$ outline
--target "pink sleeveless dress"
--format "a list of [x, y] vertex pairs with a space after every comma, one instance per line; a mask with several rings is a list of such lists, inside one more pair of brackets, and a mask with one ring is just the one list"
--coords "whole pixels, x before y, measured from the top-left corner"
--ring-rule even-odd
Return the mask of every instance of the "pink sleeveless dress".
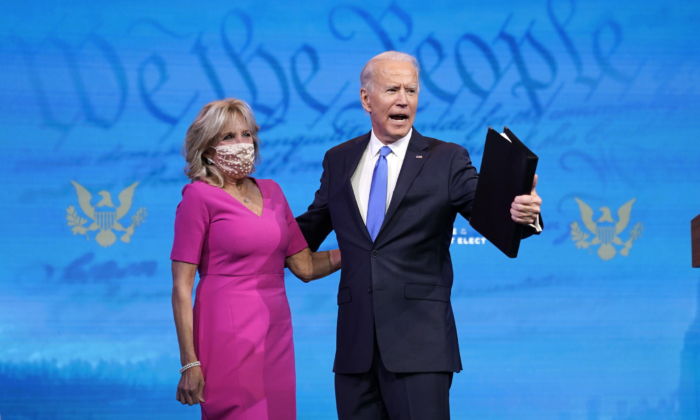
[[182, 200], [176, 211], [174, 246], [171, 255], [172, 260], [197, 264], [200, 277], [194, 305], [194, 346], [204, 374], [205, 385], [201, 407], [203, 419], [213, 420], [296, 419], [295, 371], [291, 316], [284, 283], [284, 259], [308, 247], [279, 186], [273, 180], [255, 180], [263, 196], [263, 213], [259, 217], [222, 189], [197, 181], [184, 187]]

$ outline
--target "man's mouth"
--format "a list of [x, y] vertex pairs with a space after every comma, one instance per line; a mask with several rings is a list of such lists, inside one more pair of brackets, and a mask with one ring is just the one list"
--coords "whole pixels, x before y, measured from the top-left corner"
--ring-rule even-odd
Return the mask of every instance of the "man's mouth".
[[392, 121], [402, 122], [407, 120], [408, 119], [408, 115], [404, 114], [392, 114], [394, 115], [390, 115], [390, 119], [394, 120]]

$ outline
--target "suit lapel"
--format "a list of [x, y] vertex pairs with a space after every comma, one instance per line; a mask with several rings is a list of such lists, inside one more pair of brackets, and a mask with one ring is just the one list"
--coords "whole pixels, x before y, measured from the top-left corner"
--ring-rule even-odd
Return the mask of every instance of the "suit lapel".
[[[414, 128], [404, 159], [392, 197], [390, 204], [379, 232], [377, 236], [377, 240], [382, 234], [382, 232], [399, 206], [409, 188], [420, 171], [430, 152], [425, 150], [430, 146], [428, 140], [417, 132], [418, 131]], [[420, 154], [421, 158], [417, 158]]]
[[371, 238], [364, 222], [363, 221], [351, 182], [352, 176], [356, 170], [363, 153], [367, 147], [370, 139], [370, 133], [363, 136], [359, 137], [351, 149], [347, 152], [346, 157], [345, 172], [343, 180], [342, 187], [345, 190], [346, 198], [350, 204], [350, 212], [352, 213], [356, 223], [368, 241], [372, 242]]

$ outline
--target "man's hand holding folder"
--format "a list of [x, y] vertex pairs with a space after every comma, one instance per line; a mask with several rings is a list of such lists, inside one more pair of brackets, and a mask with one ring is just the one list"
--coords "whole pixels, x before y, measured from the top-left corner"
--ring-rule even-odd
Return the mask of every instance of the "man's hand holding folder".
[[508, 128], [504, 127], [504, 133], [498, 133], [489, 127], [488, 131], [470, 221], [471, 226], [512, 259], [517, 256], [521, 239], [541, 232], [543, 225], [540, 215], [541, 200], [536, 191], [537, 177], [535, 173], [538, 157], [525, 146]]
[[524, 195], [516, 196], [511, 206], [511, 218], [517, 223], [528, 225], [533, 225], [537, 222], [540, 212], [540, 208], [542, 201], [535, 189], [538, 177], [535, 173], [531, 191], [529, 195]]

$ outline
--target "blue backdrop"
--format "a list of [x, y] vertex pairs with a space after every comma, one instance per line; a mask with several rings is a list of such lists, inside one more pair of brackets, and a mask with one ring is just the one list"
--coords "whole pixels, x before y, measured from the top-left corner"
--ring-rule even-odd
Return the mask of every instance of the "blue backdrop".
[[[451, 399], [453, 418], [499, 420], [700, 419], [700, 320], [696, 314], [699, 271], [690, 268], [689, 220], [700, 212], [700, 157], [698, 107], [700, 103], [700, 6], [697, 2], [548, 0], [497, 2], [468, 1], [360, 0], [344, 2], [196, 1], [103, 2], [38, 0], [30, 2], [3, 2], [0, 9], [0, 151], [5, 158], [0, 243], [0, 415], [4, 419], [195, 419], [200, 410], [181, 406], [174, 398], [180, 363], [170, 304], [171, 279], [169, 259], [175, 211], [185, 179], [180, 151], [186, 129], [202, 105], [217, 98], [236, 97], [250, 102], [262, 127], [262, 161], [256, 176], [277, 180], [296, 214], [303, 213], [319, 183], [323, 153], [330, 147], [369, 130], [371, 124], [359, 105], [359, 72], [368, 58], [390, 48], [415, 54], [422, 68], [417, 128], [422, 134], [465, 145], [478, 168], [487, 127], [509, 126], [540, 157], [538, 193], [544, 198], [545, 233], [524, 242], [518, 259], [509, 260], [458, 217], [451, 250], [455, 267], [453, 302], [465, 371], [455, 376]], [[338, 275], [305, 285], [289, 274], [287, 284], [295, 331], [299, 419], [335, 418], [332, 372]], [[103, 220], [91, 231], [92, 219], [82, 212], [73, 182], [85, 187], [107, 212], [123, 205], [120, 232]], [[119, 193], [136, 182], [132, 200]], [[336, 247], [332, 236], [323, 247]]]

